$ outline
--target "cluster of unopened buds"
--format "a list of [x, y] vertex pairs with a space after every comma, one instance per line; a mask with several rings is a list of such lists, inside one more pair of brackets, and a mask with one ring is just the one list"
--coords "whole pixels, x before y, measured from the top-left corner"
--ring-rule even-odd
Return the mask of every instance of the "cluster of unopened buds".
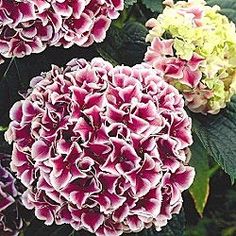
[[70, 47], [74, 44], [85, 47], [89, 46], [94, 42], [100, 42], [104, 40], [106, 32], [110, 25], [112, 19], [116, 19], [119, 15], [119, 11], [123, 9], [123, 0], [0, 0], [0, 63], [3, 62], [4, 58], [19, 57], [23, 57], [32, 53], [40, 53], [48, 46], [62, 46], [66, 48]]
[[194, 112], [217, 114], [221, 108], [224, 108], [231, 98], [236, 92], [236, 38], [235, 25], [224, 16], [219, 13], [220, 8], [217, 6], [212, 7], [206, 6], [206, 2], [202, 0], [179, 1], [175, 4], [170, 0], [165, 0], [167, 5], [163, 13], [159, 15], [157, 19], [150, 19], [146, 24], [150, 29], [147, 39], [151, 44], [145, 56], [145, 61], [161, 71], [165, 74], [165, 80], [173, 85], [182, 92], [186, 100], [188, 107]]
[[16, 180], [11, 171], [10, 172], [10, 167], [9, 165], [11, 156], [9, 155], [4, 154], [0, 153], [0, 235], [5, 236], [13, 236], [18, 235], [23, 225], [23, 222], [21, 217], [19, 213], [19, 208], [21, 205], [21, 193], [17, 187]]
[[194, 169], [187, 165], [189, 152], [188, 147], [192, 144], [191, 129], [191, 121], [184, 109], [184, 101], [178, 90], [164, 81], [161, 74], [147, 65], [143, 64], [132, 67], [122, 66], [114, 66], [100, 58], [96, 58], [89, 62], [83, 59], [74, 59], [68, 63], [64, 69], [54, 65], [49, 73], [44, 73], [32, 79], [29, 89], [22, 100], [15, 103], [10, 112], [11, 122], [5, 136], [7, 141], [13, 144], [13, 149], [11, 167], [27, 189], [23, 197], [24, 204], [27, 208], [35, 210], [35, 214], [38, 219], [44, 220], [46, 224], [69, 224], [76, 230], [85, 229], [99, 236], [120, 235], [124, 232], [137, 232], [154, 225], [158, 231], [171, 219], [173, 214], [179, 213], [182, 205], [182, 192], [191, 186], [194, 175]]

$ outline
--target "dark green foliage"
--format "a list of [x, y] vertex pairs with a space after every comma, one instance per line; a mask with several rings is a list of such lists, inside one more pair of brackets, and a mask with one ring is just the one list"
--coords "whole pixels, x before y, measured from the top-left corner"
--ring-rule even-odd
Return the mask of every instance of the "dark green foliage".
[[137, 0], [125, 0], [124, 2], [125, 8], [126, 8], [133, 5], [133, 4], [137, 3]]
[[209, 193], [209, 185], [210, 175], [211, 173], [208, 161], [208, 155], [205, 149], [196, 135], [194, 135], [194, 142], [192, 146], [191, 145], [191, 149], [192, 157], [191, 155], [190, 165], [195, 167], [195, 171], [196, 173], [194, 181], [192, 185], [189, 190], [194, 200], [195, 205], [196, 209], [201, 216], [202, 216], [208, 197]]
[[224, 171], [230, 175], [232, 182], [236, 177], [236, 160], [235, 162], [236, 154], [236, 134], [235, 136], [236, 128], [236, 96], [234, 96], [231, 101], [228, 105], [226, 109], [222, 110], [218, 115], [210, 116], [211, 115], [204, 116], [200, 116], [194, 115], [194, 131], [197, 135], [200, 140], [207, 151], [224, 170]]
[[123, 64], [132, 66], [143, 61], [144, 54], [146, 50], [147, 44], [146, 46], [145, 38], [147, 34], [147, 30], [142, 24], [135, 22], [129, 22], [121, 29], [113, 25], [108, 32], [107, 37], [103, 43], [97, 46], [99, 52], [101, 56], [109, 61], [113, 64]]
[[225, 15], [231, 20], [235, 23], [236, 23], [236, 1], [234, 0], [207, 0], [207, 4], [211, 6], [217, 5], [221, 7], [221, 11], [220, 12]]
[[164, 1], [160, 0], [142, 0], [142, 3], [149, 9], [153, 12], [157, 12], [161, 13], [163, 9], [163, 5], [162, 2]]

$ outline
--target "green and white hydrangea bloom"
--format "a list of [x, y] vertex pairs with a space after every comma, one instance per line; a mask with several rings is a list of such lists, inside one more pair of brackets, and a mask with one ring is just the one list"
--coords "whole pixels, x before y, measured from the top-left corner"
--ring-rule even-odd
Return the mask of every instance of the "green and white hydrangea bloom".
[[180, 1], [174, 4], [172, 0], [168, 0], [164, 2], [167, 5], [162, 14], [159, 15], [157, 19], [150, 19], [146, 24], [150, 29], [146, 39], [151, 44], [145, 56], [145, 61], [151, 64], [155, 68], [160, 69], [164, 72], [166, 80], [173, 84], [184, 94], [187, 104], [192, 111], [197, 112], [215, 114], [219, 112], [221, 108], [224, 108], [231, 98], [236, 92], [236, 39], [235, 24], [229, 21], [227, 17], [219, 13], [219, 6], [210, 7], [206, 5], [206, 1], [198, 0]]

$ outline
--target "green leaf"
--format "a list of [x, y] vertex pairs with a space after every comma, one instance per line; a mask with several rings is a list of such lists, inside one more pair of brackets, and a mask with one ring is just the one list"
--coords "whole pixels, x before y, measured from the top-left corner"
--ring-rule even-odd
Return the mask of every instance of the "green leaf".
[[133, 4], [137, 3], [137, 0], [125, 0], [124, 3], [125, 8], [129, 8], [128, 7], [133, 5]]
[[115, 26], [111, 26], [107, 33], [107, 35], [105, 41], [97, 46], [97, 50], [101, 57], [113, 64], [114, 66], [119, 64], [118, 60], [120, 60], [120, 58], [119, 49], [120, 49], [122, 44], [121, 31], [122, 30]]
[[153, 12], [157, 12], [161, 13], [163, 10], [163, 3], [162, 5], [163, 0], [142, 0], [142, 3], [149, 9]]
[[234, 0], [223, 0], [225, 1], [219, 0], [208, 0], [207, 3], [208, 5], [212, 6], [217, 5], [221, 7], [221, 11], [220, 12], [225, 15], [231, 20], [236, 23], [236, 1]]
[[4, 127], [0, 126], [0, 132], [3, 132], [7, 130], [8, 128], [9, 127]]
[[129, 65], [131, 66], [142, 62], [146, 51], [147, 45], [145, 41], [145, 38], [147, 34], [147, 29], [141, 24], [137, 22], [129, 22], [121, 29], [113, 25], [109, 30], [106, 37], [105, 41], [101, 44], [97, 45], [97, 49], [100, 55], [105, 59], [109, 61], [114, 65], [121, 64]]
[[195, 179], [192, 185], [189, 190], [194, 200], [196, 211], [202, 216], [209, 194], [209, 186], [210, 172], [208, 160], [208, 154], [207, 152], [200, 141], [196, 135], [194, 135], [194, 142], [192, 146], [191, 147], [192, 156], [190, 161], [190, 165], [194, 167], [195, 167], [196, 174]]
[[193, 122], [193, 130], [196, 134], [209, 154], [210, 154], [221, 167], [224, 171], [230, 175], [232, 183], [236, 177], [236, 160], [235, 162], [236, 154], [236, 134], [235, 136], [236, 128], [236, 96], [234, 96], [231, 101], [228, 105], [226, 109], [222, 110], [219, 114], [215, 115], [199, 116], [195, 115]]

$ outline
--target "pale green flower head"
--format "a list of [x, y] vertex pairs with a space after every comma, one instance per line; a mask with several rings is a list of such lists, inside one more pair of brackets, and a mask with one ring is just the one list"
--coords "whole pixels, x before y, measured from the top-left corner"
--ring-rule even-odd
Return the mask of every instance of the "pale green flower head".
[[190, 60], [192, 56], [195, 49], [195, 47], [193, 43], [191, 42], [186, 41], [178, 39], [179, 38], [175, 38], [174, 41], [174, 47], [176, 51], [176, 55], [181, 57], [181, 58], [186, 60]]
[[[235, 24], [229, 21], [227, 17], [219, 13], [220, 7], [218, 6], [211, 7], [206, 5], [206, 1], [200, 0], [179, 1], [175, 5], [172, 0], [167, 0], [163, 3], [167, 5], [162, 14], [159, 15], [157, 19], [147, 22], [147, 27], [151, 28], [146, 40], [152, 43], [157, 38], [165, 42], [165, 35], [168, 35], [168, 39], [173, 39], [173, 46], [174, 57], [178, 60], [185, 63], [192, 70], [198, 70], [202, 75], [200, 80], [192, 86], [190, 86], [186, 89], [186, 82], [183, 84], [185, 89], [181, 89], [184, 95], [186, 90], [191, 96], [192, 101], [194, 101], [194, 92], [198, 91], [197, 99], [199, 99], [199, 93], [202, 88], [209, 92], [204, 101], [196, 101], [193, 106], [194, 107], [199, 103], [201, 108], [191, 110], [204, 113], [210, 113], [214, 114], [220, 111], [220, 109], [225, 107], [227, 103], [236, 92], [236, 80], [235, 76], [236, 66], [236, 39]], [[196, 69], [187, 64], [195, 54], [205, 59]], [[173, 77], [174, 82], [171, 84], [176, 84], [178, 89], [182, 88], [181, 81], [187, 81], [179, 79], [177, 83], [176, 78]], [[186, 76], [186, 68], [183, 66], [183, 76]], [[171, 76], [168, 75], [168, 81], [171, 81]], [[169, 63], [169, 59], [165, 62]], [[170, 68], [166, 66], [163, 68]]]

